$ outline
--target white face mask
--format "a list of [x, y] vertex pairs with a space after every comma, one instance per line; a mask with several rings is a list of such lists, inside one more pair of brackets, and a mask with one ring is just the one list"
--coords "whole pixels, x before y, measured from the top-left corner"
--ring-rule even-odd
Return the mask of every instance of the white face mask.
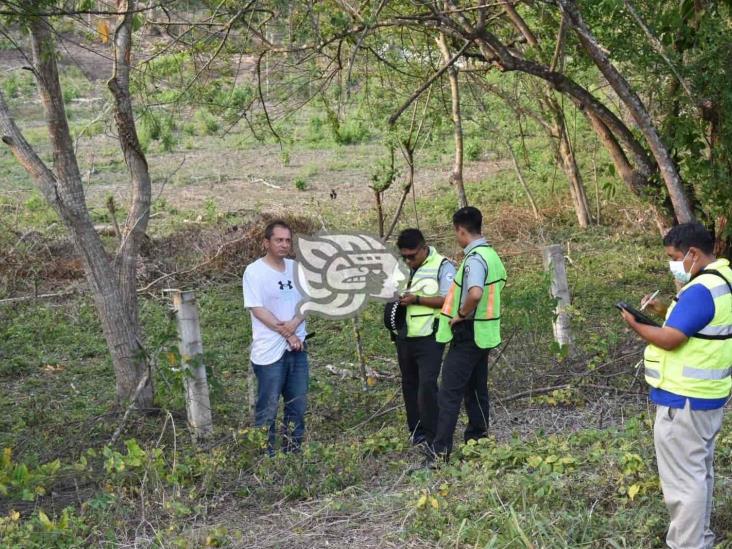
[[684, 266], [684, 262], [689, 254], [688, 250], [683, 259], [679, 261], [669, 261], [669, 267], [672, 274], [675, 279], [680, 283], [685, 284], [689, 282], [691, 278], [691, 271], [695, 264], [695, 260], [691, 266], [689, 272], [687, 272]]

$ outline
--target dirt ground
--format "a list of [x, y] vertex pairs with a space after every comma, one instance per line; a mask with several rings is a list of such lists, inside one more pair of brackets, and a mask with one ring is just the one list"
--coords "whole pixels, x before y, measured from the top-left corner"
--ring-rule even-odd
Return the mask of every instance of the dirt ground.
[[[314, 547], [401, 548], [420, 548], [439, 547], [433, 542], [406, 535], [405, 526], [409, 517], [404, 515], [404, 496], [412, 488], [409, 483], [410, 465], [399, 468], [385, 463], [374, 470], [370, 481], [361, 486], [352, 486], [339, 493], [325, 498], [299, 502], [284, 502], [262, 513], [262, 509], [241, 509], [235, 499], [224, 498], [219, 502], [220, 511], [212, 510], [208, 523], [190, 527], [189, 539], [195, 540], [213, 527], [235, 527], [245, 535], [234, 547], [251, 548], [306, 549]], [[583, 407], [570, 409], [512, 403], [505, 406], [498, 402], [491, 410], [491, 432], [499, 441], [506, 441], [515, 436], [526, 438], [569, 432], [591, 427], [604, 428], [624, 425], [625, 419], [637, 415], [647, 404], [645, 397], [633, 399], [604, 394]], [[421, 457], [414, 451], [411, 456], [414, 466]]]
[[[369, 168], [384, 150], [376, 144], [327, 150], [299, 150], [291, 154], [290, 162], [286, 165], [282, 164], [278, 145], [268, 145], [242, 150], [219, 149], [212, 143], [195, 150], [148, 157], [154, 177], [153, 197], [163, 197], [170, 205], [179, 209], [200, 211], [207, 201], [212, 200], [221, 212], [248, 210], [260, 212], [264, 209], [303, 213], [303, 207], [307, 207], [315, 213], [324, 209], [335, 209], [344, 214], [353, 215], [374, 208], [374, 195], [370, 187]], [[416, 170], [415, 193], [419, 199], [435, 195], [435, 188], [446, 186], [450, 172], [445, 168], [426, 168]], [[126, 181], [91, 184], [86, 192], [91, 206], [99, 206], [110, 193], [123, 202], [128, 192]], [[492, 161], [470, 163], [465, 170], [465, 183], [482, 181], [501, 170], [502, 164]], [[395, 206], [401, 194], [403, 182], [397, 181], [383, 196], [388, 212]], [[298, 176], [307, 180], [307, 190], [299, 191], [293, 183]], [[206, 141], [214, 142], [216, 138], [206, 138]], [[316, 173], [305, 177], [308, 171]]]
[[[348, 215], [360, 216], [375, 206], [370, 177], [376, 163], [384, 157], [384, 147], [376, 143], [360, 145], [312, 149], [294, 142], [284, 162], [281, 148], [275, 144], [235, 145], [249, 130], [238, 126], [226, 135], [197, 136], [188, 142], [175, 144], [173, 152], [158, 153], [153, 149], [147, 154], [153, 178], [153, 198], [161, 198], [173, 208], [190, 211], [199, 210], [212, 200], [219, 212], [278, 210], [301, 214], [305, 205], [311, 212], [336, 211]], [[91, 208], [101, 207], [110, 194], [122, 205], [128, 200], [127, 176], [117, 142], [108, 121], [104, 133], [78, 140], [78, 158], [86, 186], [88, 203]], [[111, 49], [100, 44], [90, 44], [77, 36], [58, 34], [61, 68], [75, 66], [94, 84], [98, 97], [73, 100], [68, 110], [87, 108], [88, 101], [94, 101], [94, 109], [104, 108], [106, 89], [105, 81], [112, 72]], [[450, 154], [446, 153], [439, 163], [416, 157], [415, 196], [420, 199], [432, 196], [437, 188], [448, 185], [451, 163]], [[500, 161], [483, 160], [466, 163], [464, 177], [465, 183], [484, 181], [509, 166]], [[37, 100], [16, 106], [24, 127], [43, 126], [42, 113]], [[30, 65], [24, 53], [14, 49], [0, 50], [0, 71], [12, 71]], [[387, 214], [393, 211], [402, 191], [403, 177], [383, 195]], [[303, 179], [308, 187], [305, 191], [297, 190], [293, 181]], [[244, 73], [251, 69], [243, 62], [238, 71]], [[18, 189], [4, 189], [0, 183], [0, 194]], [[185, 115], [180, 115], [179, 123], [185, 122]]]

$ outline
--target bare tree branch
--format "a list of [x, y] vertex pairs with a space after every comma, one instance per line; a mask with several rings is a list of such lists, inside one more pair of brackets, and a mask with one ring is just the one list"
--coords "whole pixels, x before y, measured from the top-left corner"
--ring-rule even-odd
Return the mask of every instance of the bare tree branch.
[[389, 126], [393, 126], [396, 121], [411, 104], [427, 89], [431, 86], [434, 81], [447, 71], [462, 55], [471, 42], [466, 42], [455, 55], [436, 72], [427, 79], [388, 119]]

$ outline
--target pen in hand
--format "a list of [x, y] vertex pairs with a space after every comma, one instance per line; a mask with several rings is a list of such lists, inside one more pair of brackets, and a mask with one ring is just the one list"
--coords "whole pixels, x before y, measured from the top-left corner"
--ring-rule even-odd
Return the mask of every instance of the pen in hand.
[[658, 294], [659, 294], [660, 290], [656, 290], [655, 292], [648, 297], [648, 299], [644, 300], [641, 304], [640, 311], [643, 311], [648, 304], [653, 301]]

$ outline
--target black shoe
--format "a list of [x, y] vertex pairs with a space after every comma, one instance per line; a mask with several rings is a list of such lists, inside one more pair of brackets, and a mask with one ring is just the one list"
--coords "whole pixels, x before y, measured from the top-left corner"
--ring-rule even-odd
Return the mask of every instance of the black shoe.
[[413, 446], [419, 446], [424, 444], [428, 441], [424, 435], [418, 434], [420, 435], [414, 435], [410, 437], [410, 441]]
[[425, 456], [423, 460], [421, 465], [422, 469], [432, 470], [436, 470], [439, 466], [441, 460], [438, 460], [436, 455], [430, 451]]
[[422, 460], [419, 464], [415, 464], [409, 467], [406, 473], [410, 475], [422, 472], [427, 472], [436, 470], [438, 467], [438, 463], [435, 458], [433, 454], [426, 454]]

